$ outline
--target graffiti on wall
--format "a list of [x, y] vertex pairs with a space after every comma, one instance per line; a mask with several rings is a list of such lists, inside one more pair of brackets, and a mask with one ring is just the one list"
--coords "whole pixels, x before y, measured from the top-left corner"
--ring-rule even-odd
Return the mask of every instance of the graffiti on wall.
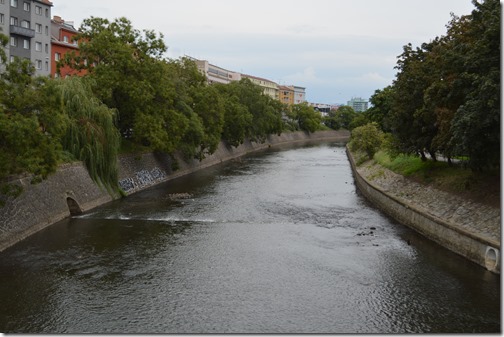
[[156, 167], [150, 171], [146, 170], [142, 170], [135, 173], [134, 177], [130, 177], [123, 179], [119, 181], [119, 185], [122, 190], [127, 193], [130, 193], [137, 189], [140, 189], [152, 185], [165, 179], [167, 175], [166, 173], [157, 167]]

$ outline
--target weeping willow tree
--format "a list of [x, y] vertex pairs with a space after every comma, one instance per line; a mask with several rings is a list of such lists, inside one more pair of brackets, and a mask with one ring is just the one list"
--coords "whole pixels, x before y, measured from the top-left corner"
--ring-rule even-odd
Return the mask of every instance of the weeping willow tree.
[[91, 177], [99, 186], [103, 186], [111, 193], [120, 191], [118, 184], [118, 176], [117, 157], [120, 144], [120, 135], [115, 125], [115, 111], [109, 108], [98, 100], [93, 93], [89, 78], [72, 77], [57, 81], [57, 85], [60, 90], [62, 107], [69, 118], [69, 123], [66, 134], [62, 138], [63, 149], [84, 163]]

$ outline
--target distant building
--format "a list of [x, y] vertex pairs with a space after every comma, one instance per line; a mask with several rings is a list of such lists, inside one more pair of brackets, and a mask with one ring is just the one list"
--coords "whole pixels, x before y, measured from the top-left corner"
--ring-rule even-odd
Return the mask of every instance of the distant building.
[[300, 104], [306, 102], [306, 88], [297, 86], [293, 86], [294, 90], [294, 104]]
[[363, 99], [359, 97], [355, 97], [357, 98], [352, 98], [350, 101], [349, 100], [347, 105], [351, 107], [357, 112], [363, 112], [367, 110], [368, 108], [368, 101]]
[[306, 102], [306, 88], [297, 86], [280, 86], [276, 83], [267, 79], [255, 76], [234, 72], [211, 64], [205, 60], [200, 60], [190, 57], [195, 62], [198, 68], [207, 78], [209, 83], [220, 83], [227, 84], [233, 81], [239, 81], [243, 78], [247, 78], [254, 84], [258, 85], [263, 89], [263, 93], [268, 96], [285, 104], [291, 105]]
[[78, 46], [78, 42], [73, 40], [73, 37], [77, 35], [78, 31], [74, 27], [72, 22], [64, 21], [60, 16], [54, 16], [51, 22], [51, 77], [65, 77], [73, 75], [83, 75], [88, 72], [84, 70], [78, 71], [67, 66], [61, 67], [58, 74], [57, 69], [57, 62], [63, 58], [65, 54], [74, 52], [78, 55], [79, 48]]
[[278, 84], [274, 82], [267, 79], [262, 78], [249, 75], [242, 74], [242, 78], [247, 78], [251, 80], [254, 84], [258, 85], [263, 89], [263, 93], [268, 96], [276, 100], [280, 99], [279, 98], [279, 88]]
[[295, 92], [293, 87], [291, 86], [279, 86], [279, 98], [278, 98], [281, 103], [289, 105], [293, 105], [294, 104], [294, 100]]
[[51, 15], [51, 8], [53, 5], [49, 0], [0, 0], [0, 26], [1, 32], [9, 37], [9, 42], [6, 51], [8, 61], [12, 62], [15, 57], [30, 60], [36, 69], [36, 75], [49, 75], [51, 71], [50, 58], [51, 39], [50, 35]]
[[328, 104], [318, 103], [309, 103], [309, 106], [313, 107], [316, 111], [320, 112], [323, 116], [327, 116], [330, 111], [331, 111], [332, 107], [332, 106]]
[[208, 61], [191, 58], [196, 64], [199, 70], [204, 74], [205, 74], [209, 83], [220, 83], [227, 84], [233, 81], [239, 81], [241, 78], [241, 74], [231, 71], [225, 69], [211, 64]]

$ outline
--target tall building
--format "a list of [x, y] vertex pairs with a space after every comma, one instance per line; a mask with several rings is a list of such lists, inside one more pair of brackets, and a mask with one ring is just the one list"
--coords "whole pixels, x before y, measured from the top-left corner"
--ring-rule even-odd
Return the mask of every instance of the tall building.
[[3, 33], [9, 37], [9, 42], [6, 51], [8, 61], [12, 61], [16, 57], [30, 60], [33, 64], [36, 70], [36, 75], [49, 75], [51, 67], [50, 64], [50, 46], [51, 40], [50, 33], [51, 11], [52, 3], [47, 0], [0, 0], [0, 27]]
[[61, 67], [58, 73], [57, 62], [63, 58], [65, 54], [73, 52], [78, 53], [79, 49], [78, 42], [72, 39], [79, 33], [74, 27], [72, 22], [66, 21], [55, 15], [51, 21], [51, 77], [58, 77], [60, 76], [64, 78], [73, 75], [84, 75], [87, 71], [82, 70], [78, 71], [67, 66]]
[[368, 101], [363, 99], [359, 97], [355, 97], [350, 100], [347, 105], [351, 107], [357, 112], [363, 112], [367, 110], [368, 108]]

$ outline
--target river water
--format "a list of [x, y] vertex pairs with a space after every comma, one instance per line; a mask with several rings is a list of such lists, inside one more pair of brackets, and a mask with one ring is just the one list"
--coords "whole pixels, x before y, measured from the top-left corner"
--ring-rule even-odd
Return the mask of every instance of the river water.
[[0, 254], [0, 331], [33, 333], [397, 333], [500, 332], [500, 278], [424, 239], [405, 227], [389, 219], [365, 201], [356, 190], [344, 146], [332, 143], [266, 151], [180, 178], [53, 225]]

